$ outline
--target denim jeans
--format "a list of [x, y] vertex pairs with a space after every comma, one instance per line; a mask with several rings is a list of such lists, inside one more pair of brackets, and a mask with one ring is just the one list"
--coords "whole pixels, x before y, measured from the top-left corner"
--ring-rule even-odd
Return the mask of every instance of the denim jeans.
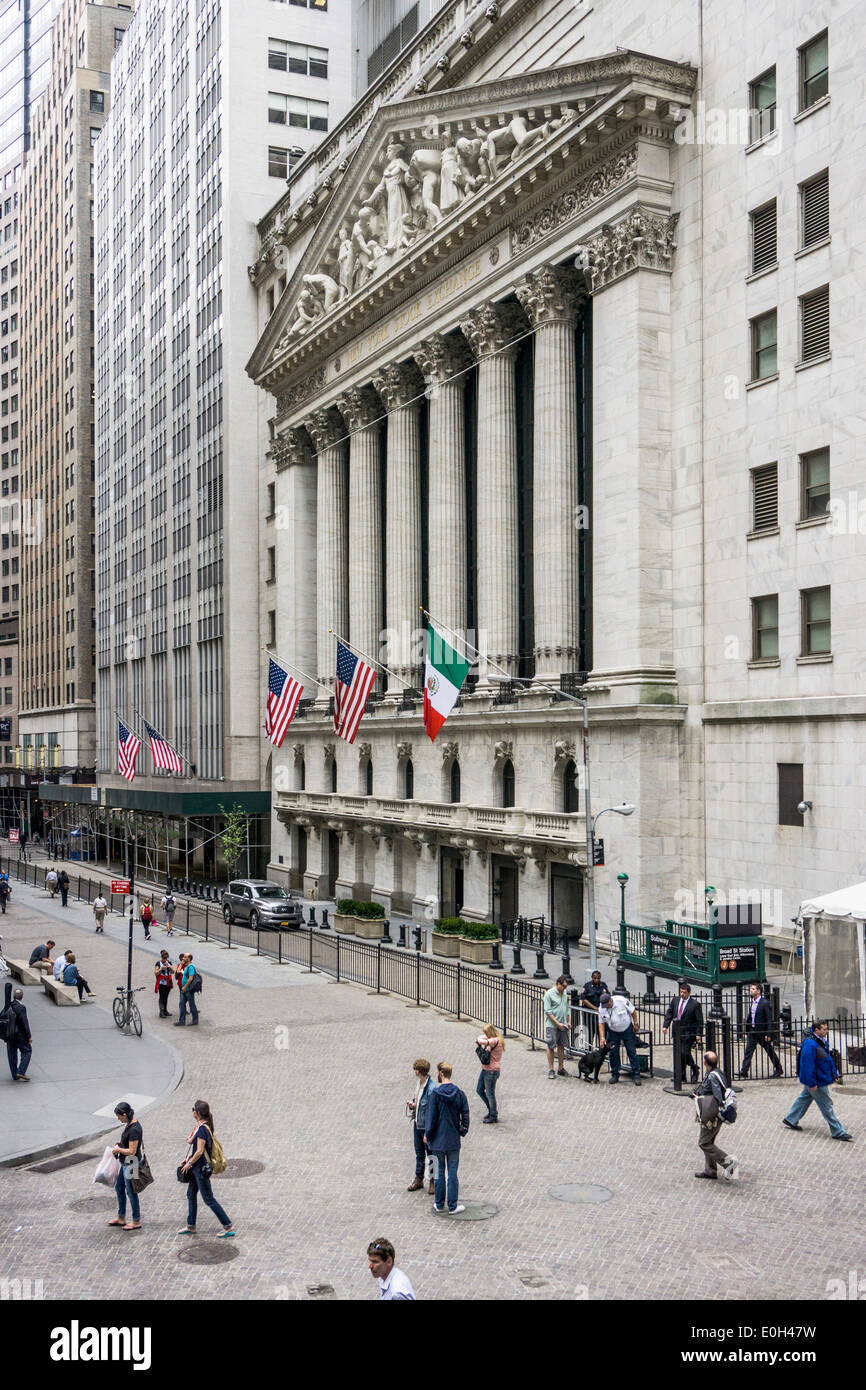
[[25, 1075], [32, 1055], [32, 1048], [22, 1043], [6, 1043], [8, 1061], [13, 1079], [18, 1075]]
[[459, 1149], [434, 1153], [435, 1167], [435, 1177], [434, 1200], [436, 1206], [441, 1209], [446, 1204], [446, 1168], [447, 1170], [447, 1203], [449, 1211], [453, 1211], [457, 1207], [459, 1188], [458, 1177]]
[[611, 1045], [609, 1060], [611, 1075], [617, 1077], [620, 1071], [620, 1044], [623, 1044], [632, 1068], [633, 1077], [639, 1077], [640, 1071], [635, 1042], [634, 1026], [630, 1024], [623, 1032], [617, 1033], [608, 1025], [606, 1032], [606, 1036]]
[[77, 987], [79, 995], [79, 1002], [83, 997], [86, 991], [89, 995], [90, 991], [88, 983], [84, 978], [79, 975], [79, 976], [75, 983]]
[[232, 1226], [232, 1222], [213, 1194], [210, 1177], [200, 1172], [204, 1162], [200, 1160], [191, 1170], [192, 1178], [187, 1186], [188, 1204], [188, 1214], [187, 1223], [189, 1227], [195, 1227], [197, 1215], [197, 1200], [200, 1192], [203, 1201], [214, 1213], [222, 1226], [227, 1229]]
[[198, 1018], [198, 1011], [195, 999], [195, 995], [188, 991], [181, 990], [180, 995], [180, 1005], [179, 1022], [185, 1022], [187, 1007], [189, 1007], [193, 1022], [197, 1024]]
[[785, 1118], [791, 1124], [796, 1124], [814, 1101], [828, 1123], [831, 1135], [836, 1137], [846, 1132], [835, 1113], [829, 1086], [818, 1086], [813, 1094], [805, 1085]]
[[493, 1119], [498, 1119], [498, 1114], [495, 1091], [498, 1078], [500, 1074], [498, 1070], [482, 1070], [479, 1075], [476, 1092], [486, 1105], [489, 1116]]
[[415, 1169], [415, 1176], [418, 1178], [423, 1178], [427, 1152], [424, 1140], [424, 1131], [417, 1128], [413, 1121], [412, 1125], [414, 1146], [416, 1162]]
[[137, 1223], [140, 1219], [140, 1211], [139, 1194], [135, 1192], [132, 1186], [131, 1178], [127, 1177], [123, 1164], [124, 1160], [120, 1159], [121, 1167], [115, 1185], [118, 1207], [117, 1215], [121, 1218], [126, 1218], [126, 1201], [128, 1193], [131, 1205], [131, 1220]]

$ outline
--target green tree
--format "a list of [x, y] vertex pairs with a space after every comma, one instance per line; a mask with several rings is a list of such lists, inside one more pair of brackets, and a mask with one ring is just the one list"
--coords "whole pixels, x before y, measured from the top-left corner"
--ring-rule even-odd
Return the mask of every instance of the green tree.
[[220, 804], [220, 809], [225, 817], [225, 824], [220, 836], [220, 841], [224, 860], [230, 877], [234, 877], [238, 865], [248, 846], [247, 827], [247, 818], [244, 809], [237, 803], [229, 810]]

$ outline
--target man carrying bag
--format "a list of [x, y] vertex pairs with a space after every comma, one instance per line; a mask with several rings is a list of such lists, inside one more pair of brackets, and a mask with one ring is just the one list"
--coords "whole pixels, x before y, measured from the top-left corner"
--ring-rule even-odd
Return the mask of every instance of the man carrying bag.
[[695, 1178], [715, 1180], [721, 1175], [727, 1181], [736, 1181], [738, 1176], [738, 1160], [735, 1156], [726, 1154], [718, 1145], [716, 1140], [724, 1118], [730, 1117], [732, 1110], [735, 1117], [734, 1098], [725, 1075], [718, 1067], [718, 1056], [713, 1052], [706, 1052], [704, 1056], [705, 1078], [693, 1095], [696, 1105], [696, 1120], [700, 1123], [699, 1145], [704, 1157], [704, 1170], [695, 1173]]

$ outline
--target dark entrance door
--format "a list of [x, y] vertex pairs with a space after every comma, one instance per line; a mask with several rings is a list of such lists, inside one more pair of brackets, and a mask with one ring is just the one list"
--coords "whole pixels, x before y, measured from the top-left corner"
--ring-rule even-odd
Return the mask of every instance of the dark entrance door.
[[518, 915], [518, 872], [516, 863], [511, 859], [503, 856], [493, 855], [493, 919], [495, 923], [513, 921]]
[[458, 850], [445, 846], [441, 851], [440, 866], [440, 884], [441, 912], [443, 917], [454, 917], [459, 916], [463, 901], [463, 862]]
[[335, 831], [329, 829], [328, 836], [327, 890], [329, 899], [335, 899], [336, 883], [339, 871], [339, 840]]
[[553, 925], [567, 929], [570, 940], [579, 941], [583, 931], [583, 872], [575, 866], [559, 864], [551, 864], [551, 921]]

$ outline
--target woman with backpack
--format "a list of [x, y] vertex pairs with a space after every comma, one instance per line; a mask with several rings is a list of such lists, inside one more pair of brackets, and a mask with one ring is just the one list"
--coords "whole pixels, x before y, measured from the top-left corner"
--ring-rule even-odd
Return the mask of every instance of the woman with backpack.
[[188, 1210], [187, 1225], [177, 1233], [181, 1235], [196, 1234], [197, 1205], [199, 1193], [206, 1205], [211, 1208], [223, 1228], [219, 1238], [234, 1238], [233, 1224], [213, 1194], [211, 1184], [211, 1174], [215, 1171], [224, 1171], [225, 1159], [220, 1142], [215, 1138], [213, 1117], [208, 1103], [198, 1099], [193, 1106], [194, 1127], [188, 1138], [190, 1152], [178, 1172], [179, 1178], [187, 1183]]
[[141, 905], [139, 915], [144, 929], [146, 942], [151, 939], [150, 929], [153, 918], [153, 911], [150, 903], [146, 902]]
[[64, 868], [58, 876], [57, 881], [61, 896], [61, 902], [64, 909], [68, 904], [68, 894], [70, 883], [70, 879]]
[[476, 1092], [485, 1103], [488, 1113], [481, 1123], [494, 1124], [498, 1122], [498, 1110], [496, 1098], [496, 1086], [501, 1070], [501, 1061], [505, 1048], [504, 1038], [492, 1024], [486, 1024], [476, 1042], [476, 1053], [481, 1064], [481, 1070], [478, 1080]]

